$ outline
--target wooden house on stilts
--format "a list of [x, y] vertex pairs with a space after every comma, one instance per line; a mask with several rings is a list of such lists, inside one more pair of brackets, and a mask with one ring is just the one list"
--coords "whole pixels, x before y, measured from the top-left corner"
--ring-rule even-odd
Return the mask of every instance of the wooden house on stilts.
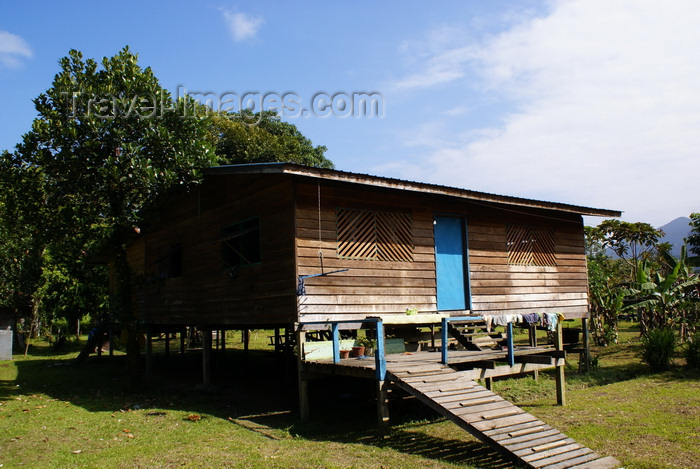
[[[493, 377], [554, 367], [561, 370], [559, 400], [564, 403], [563, 375], [564, 355], [560, 319], [583, 318], [584, 340], [588, 311], [588, 287], [582, 215], [617, 217], [621, 212], [483, 193], [456, 188], [284, 163], [272, 163], [207, 168], [203, 183], [170, 199], [128, 249], [133, 270], [144, 279], [138, 289], [138, 315], [150, 335], [195, 326], [205, 332], [205, 356], [211, 344], [211, 330], [277, 329], [276, 344], [297, 344], [301, 416], [310, 414], [305, 392], [310, 378], [319, 374], [340, 374], [377, 379], [379, 423], [387, 421], [386, 388], [393, 384], [411, 393], [476, 436], [532, 467], [615, 467], [616, 461], [601, 457], [473, 382], [482, 378], [488, 385]], [[536, 344], [536, 332], [527, 346], [513, 346], [512, 334], [494, 338], [486, 326], [503, 325], [506, 331], [527, 320], [531, 330], [546, 326], [558, 332], [553, 345]], [[360, 328], [376, 339], [377, 355], [370, 359], [340, 359], [341, 337], [351, 337]], [[413, 354], [386, 354], [394, 346], [382, 340], [389, 329]], [[312, 347], [311, 337], [328, 339], [325, 356], [321, 347]], [[447, 352], [450, 341], [457, 350]]]

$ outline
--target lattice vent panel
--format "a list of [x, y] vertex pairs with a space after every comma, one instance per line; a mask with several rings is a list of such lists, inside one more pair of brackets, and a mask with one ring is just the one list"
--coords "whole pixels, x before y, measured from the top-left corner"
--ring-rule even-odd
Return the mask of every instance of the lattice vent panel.
[[526, 225], [513, 225], [507, 225], [507, 245], [508, 263], [518, 265], [555, 266], [556, 262], [554, 232], [553, 227]]
[[336, 213], [337, 243], [337, 254], [339, 258], [361, 260], [371, 260], [409, 262], [413, 261], [414, 246], [412, 232], [412, 219], [410, 213], [377, 211], [337, 208]]

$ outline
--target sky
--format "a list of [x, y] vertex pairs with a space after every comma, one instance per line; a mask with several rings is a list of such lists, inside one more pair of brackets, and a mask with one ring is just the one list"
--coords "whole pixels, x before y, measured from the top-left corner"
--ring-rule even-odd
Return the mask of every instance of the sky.
[[[60, 59], [76, 48], [89, 58], [111, 57], [128, 45], [143, 67], [150, 66], [163, 87], [178, 95], [207, 96], [221, 106], [235, 106], [238, 96], [261, 108], [287, 104], [279, 112], [317, 145], [324, 145], [336, 169], [465, 188], [479, 191], [623, 211], [622, 220], [660, 225], [700, 209], [700, 5], [694, 0], [528, 0], [337, 2], [133, 1], [105, 2], [69, 1], [0, 2], [0, 150], [12, 150], [37, 116], [31, 100], [50, 87]], [[364, 96], [374, 98], [369, 110], [359, 105]], [[586, 218], [586, 224], [596, 224], [602, 219]]]

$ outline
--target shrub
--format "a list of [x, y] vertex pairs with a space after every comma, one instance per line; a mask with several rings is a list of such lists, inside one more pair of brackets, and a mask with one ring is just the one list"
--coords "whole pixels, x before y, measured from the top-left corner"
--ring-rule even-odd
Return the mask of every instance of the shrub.
[[693, 369], [700, 369], [700, 332], [698, 332], [686, 342], [685, 355], [687, 366]]
[[658, 328], [648, 331], [642, 338], [643, 352], [642, 359], [655, 370], [666, 370], [670, 367], [671, 359], [676, 349], [678, 341], [676, 336], [673, 330], [669, 328]]

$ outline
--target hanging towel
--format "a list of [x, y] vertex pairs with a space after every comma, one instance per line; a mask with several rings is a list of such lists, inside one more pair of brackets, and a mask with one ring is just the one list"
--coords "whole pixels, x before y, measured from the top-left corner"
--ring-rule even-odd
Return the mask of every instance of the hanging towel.
[[536, 324], [538, 323], [540, 319], [537, 314], [538, 313], [530, 313], [522, 315], [524, 320], [527, 324]]
[[556, 313], [544, 313], [546, 314], [546, 318], [547, 324], [546, 326], [548, 331], [552, 331], [556, 330], [557, 325], [558, 321], [558, 314]]
[[483, 318], [485, 322], [486, 326], [486, 330], [487, 332], [491, 332], [492, 327], [493, 317], [489, 315], [484, 315]]
[[501, 326], [506, 326], [509, 321], [508, 320], [507, 315], [498, 315], [493, 317], [493, 325], [496, 326], [503, 325]]

